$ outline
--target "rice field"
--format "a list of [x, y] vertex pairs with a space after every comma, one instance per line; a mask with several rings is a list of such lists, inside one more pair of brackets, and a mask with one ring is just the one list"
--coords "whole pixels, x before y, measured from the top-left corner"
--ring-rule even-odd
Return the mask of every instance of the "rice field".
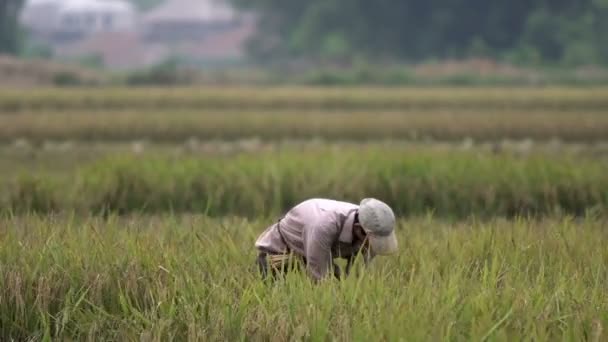
[[109, 156], [57, 173], [41, 171], [22, 172], [3, 182], [5, 190], [0, 202], [4, 211], [45, 213], [60, 210], [101, 213], [164, 212], [196, 212], [216, 216], [235, 214], [250, 217], [284, 212], [304, 198], [321, 197], [337, 198], [354, 202], [367, 196], [381, 198], [389, 202], [399, 215], [422, 215], [432, 212], [443, 217], [494, 216], [536, 216], [557, 213], [583, 215], [587, 212], [608, 213], [608, 158], [579, 157], [565, 154], [550, 156], [534, 153], [528, 155], [450, 150], [442, 151], [422, 148], [393, 147], [369, 144], [301, 148], [289, 147], [268, 151], [241, 152], [234, 154], [204, 155], [150, 151], [138, 155], [126, 154]]
[[233, 217], [218, 219], [187, 215], [106, 217], [44, 216], [26, 215], [0, 219], [0, 335], [5, 340], [269, 340], [449, 340], [460, 341], [481, 340], [504, 341], [527, 339], [542, 341], [569, 340], [605, 341], [608, 319], [608, 258], [606, 221], [591, 217], [578, 219], [566, 218], [445, 222], [431, 217], [413, 218], [399, 221], [398, 232], [402, 250], [395, 257], [375, 259], [368, 269], [341, 281], [329, 280], [316, 285], [296, 273], [274, 283], [261, 282], [253, 266], [254, 254], [251, 244], [257, 233], [273, 220], [260, 217], [252, 221]]
[[608, 88], [533, 88], [527, 89], [493, 88], [445, 89], [383, 88], [285, 88], [231, 88], [209, 89], [184, 88], [152, 89], [129, 89], [111, 88], [80, 90], [51, 89], [0, 93], [0, 142], [9, 143], [22, 140], [38, 143], [46, 141], [127, 141], [146, 139], [158, 142], [181, 143], [189, 139], [210, 140], [234, 140], [257, 138], [267, 141], [279, 141], [287, 139], [323, 139], [328, 141], [392, 139], [414, 141], [461, 141], [465, 139], [480, 141], [500, 141], [504, 139], [530, 139], [542, 141], [552, 140], [593, 143], [608, 140]]
[[362, 110], [415, 109], [508, 109], [565, 111], [570, 110], [605, 110], [608, 106], [607, 87], [598, 87], [560, 88], [556, 87], [502, 88], [498, 87], [426, 88], [354, 87], [223, 87], [167, 87], [161, 88], [36, 88], [25, 91], [18, 89], [3, 89], [0, 95], [0, 110], [5, 113], [33, 110], [84, 110], [88, 112], [106, 109], [112, 110], [133, 108], [152, 109], [235, 109], [240, 111], [286, 109], [315, 110], [313, 109], [328, 110], [340, 109], [358, 111]]
[[[608, 321], [608, 229], [608, 88], [238, 88], [119, 88], [0, 90], [0, 341], [43, 340], [205, 340], [420, 341], [605, 340]], [[313, 284], [305, 275], [293, 273], [274, 283], [261, 281], [254, 267], [254, 239], [283, 212], [300, 201], [312, 197], [326, 197], [355, 202], [370, 195], [388, 202], [397, 214], [400, 249], [396, 256], [379, 258], [346, 279]]]
[[37, 144], [47, 141], [76, 141], [80, 142], [149, 140], [166, 143], [182, 143], [190, 139], [236, 141], [246, 139], [260, 139], [266, 141], [321, 139], [328, 141], [370, 141], [382, 139], [417, 141], [462, 141], [469, 138], [478, 141], [491, 141], [532, 139], [539, 141], [585, 142], [592, 143], [608, 140], [608, 116], [605, 111], [587, 111], [573, 112], [494, 110], [411, 110], [354, 112], [342, 110], [323, 111], [273, 110], [266, 111], [178, 110], [157, 109], [131, 110], [88, 112], [73, 111], [27, 112], [0, 117], [0, 142], [11, 143], [22, 140]]

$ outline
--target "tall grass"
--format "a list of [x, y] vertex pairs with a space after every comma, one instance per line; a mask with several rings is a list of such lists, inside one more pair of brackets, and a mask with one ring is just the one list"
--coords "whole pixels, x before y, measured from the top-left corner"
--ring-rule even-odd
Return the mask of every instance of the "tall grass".
[[373, 196], [386, 200], [399, 214], [416, 215], [431, 212], [443, 217], [542, 215], [554, 213], [567, 213], [580, 216], [588, 212], [605, 213], [608, 206], [608, 177], [606, 161], [601, 159], [576, 158], [568, 156], [517, 155], [446, 151], [417, 151], [399, 148], [354, 146], [349, 148], [300, 150], [288, 148], [278, 151], [201, 157], [172, 156], [151, 153], [140, 156], [110, 157], [65, 173], [61, 176], [32, 171], [17, 179], [5, 181], [0, 196], [2, 208], [15, 212], [49, 212], [62, 210], [98, 213], [161, 212], [201, 212], [216, 216], [236, 213], [252, 217], [270, 213], [278, 214], [301, 200], [311, 197], [330, 197], [357, 202], [364, 197]]
[[232, 140], [256, 138], [267, 141], [320, 138], [327, 140], [366, 140], [395, 139], [417, 141], [435, 140], [450, 141], [469, 139], [497, 142], [506, 139], [559, 140], [581, 142], [608, 141], [608, 117], [605, 110], [585, 110], [567, 111], [545, 110], [505, 110], [478, 108], [463, 111], [446, 107], [432, 110], [407, 109], [394, 111], [303, 110], [227, 111], [223, 110], [133, 109], [112, 111], [78, 110], [31, 111], [10, 115], [0, 115], [0, 142], [12, 142], [24, 139], [31, 142], [58, 141], [129, 141], [145, 139], [161, 142], [183, 142], [194, 138], [202, 141], [215, 140]]
[[487, 141], [499, 141], [503, 139], [519, 139], [558, 140], [591, 142], [608, 140], [608, 88], [417, 88], [313, 88], [297, 87], [275, 88], [222, 87], [216, 88], [154, 88], [36, 89], [26, 91], [4, 90], [0, 92], [0, 142], [61, 140], [106, 141], [145, 139], [169, 142], [182, 142], [191, 138], [232, 140], [256, 137], [267, 140], [323, 138], [329, 140], [395, 139], [416, 140], [461, 140], [469, 138]]
[[178, 88], [140, 88], [136, 89], [122, 88], [64, 89], [34, 89], [26, 91], [14, 90], [3, 90], [0, 94], [0, 113], [43, 110], [77, 110], [82, 111], [132, 109], [213, 109], [258, 110], [285, 109], [348, 110], [443, 109], [441, 108], [495, 110], [499, 109], [524, 110], [606, 110], [608, 106], [608, 88], [601, 87], [581, 88], [391, 88], [382, 87], [362, 88], [284, 87], [276, 88], [270, 87]]
[[398, 234], [401, 250], [396, 256], [376, 259], [369, 269], [340, 282], [331, 280], [314, 286], [303, 275], [293, 274], [272, 285], [259, 280], [253, 266], [255, 237], [272, 219], [249, 221], [236, 218], [216, 220], [195, 216], [81, 218], [72, 216], [24, 216], [0, 218], [0, 340], [48, 339], [69, 340], [195, 340], [329, 340], [512, 340], [531, 339], [539, 341], [572, 340], [604, 341], [608, 315], [608, 258], [606, 222], [591, 218], [469, 222], [452, 225], [428, 218], [399, 221]]

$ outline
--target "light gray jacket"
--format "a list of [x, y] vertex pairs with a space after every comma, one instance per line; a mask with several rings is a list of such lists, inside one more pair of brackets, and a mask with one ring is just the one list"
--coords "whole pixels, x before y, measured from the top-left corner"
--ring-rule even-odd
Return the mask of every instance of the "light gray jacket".
[[[307, 270], [310, 276], [317, 280], [326, 276], [333, 263], [333, 258], [339, 257], [348, 258], [356, 254], [360, 247], [360, 242], [354, 242], [353, 233], [354, 218], [359, 206], [351, 203], [325, 199], [309, 199], [295, 206], [278, 222], [267, 228], [258, 238], [255, 245], [259, 250], [269, 253], [294, 253], [305, 258]], [[367, 263], [372, 256], [365, 252], [365, 260]]]

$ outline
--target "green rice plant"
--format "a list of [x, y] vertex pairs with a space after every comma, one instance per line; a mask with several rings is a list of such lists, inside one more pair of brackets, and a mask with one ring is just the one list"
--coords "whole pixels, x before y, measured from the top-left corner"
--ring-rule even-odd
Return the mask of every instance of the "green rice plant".
[[3, 208], [11, 208], [47, 212], [54, 209], [91, 213], [170, 212], [197, 212], [215, 216], [237, 214], [252, 217], [270, 214], [279, 214], [305, 198], [326, 197], [356, 202], [365, 197], [383, 198], [401, 215], [418, 215], [430, 212], [442, 217], [495, 216], [513, 217], [521, 215], [540, 216], [555, 213], [565, 213], [583, 217], [587, 212], [604, 213], [608, 203], [608, 177], [605, 160], [570, 156], [521, 155], [423, 150], [356, 145], [352, 147], [309, 149], [288, 148], [278, 151], [199, 157], [190, 157], [152, 152], [135, 157], [129, 155], [110, 157], [81, 167], [59, 176], [41, 174], [37, 176], [54, 185], [44, 193], [56, 203], [53, 207], [29, 207], [21, 194], [9, 187], [5, 188]]
[[208, 110], [169, 108], [165, 109], [87, 110], [32, 111], [0, 116], [0, 141], [9, 142], [24, 140], [34, 143], [43, 143], [47, 141], [74, 141], [97, 142], [132, 141], [142, 139], [164, 142], [182, 143], [194, 139], [203, 142], [213, 140], [230, 141], [257, 138], [263, 141], [272, 141], [322, 138], [331, 141], [407, 140], [412, 141], [461, 141], [468, 139], [498, 143], [506, 139], [516, 140], [531, 139], [539, 141], [552, 140], [582, 142], [608, 141], [608, 117], [605, 110], [573, 110], [569, 111], [543, 110], [506, 110], [479, 108], [461, 110], [447, 107], [430, 110], [407, 109], [386, 111], [362, 110], [265, 110], [260, 111]]
[[46, 216], [21, 215], [0, 218], [0, 339], [117, 340], [145, 339], [150, 340], [400, 340], [519, 340], [529, 338], [541, 341], [589, 339], [597, 342], [605, 339], [605, 327], [608, 322], [608, 253], [603, 241], [608, 238], [604, 220], [591, 217], [578, 219], [560, 218], [446, 222], [429, 217], [399, 220], [398, 231], [400, 250], [395, 256], [374, 259], [369, 268], [342, 281], [329, 280], [315, 285], [303, 274], [293, 273], [278, 282], [270, 283], [260, 280], [253, 266], [255, 238], [273, 219], [227, 217], [219, 219], [188, 215], [83, 217], [76, 215]]
[[60, 195], [56, 190], [57, 188], [53, 181], [46, 178], [23, 174], [11, 182], [5, 183], [6, 189], [2, 194], [5, 198], [1, 198], [0, 202], [9, 204], [4, 210], [12, 213], [27, 212], [33, 211], [38, 212], [50, 212], [58, 209], [60, 205], [59, 200]]
[[193, 138], [200, 140], [234, 140], [256, 138], [271, 140], [322, 138], [328, 140], [381, 140], [385, 139], [459, 141], [466, 139], [497, 142], [506, 139], [524, 139], [593, 142], [608, 140], [608, 120], [605, 114], [608, 109], [608, 88], [398, 88], [328, 88], [284, 87], [278, 88], [219, 87], [215, 88], [156, 88], [34, 89], [27, 92], [4, 90], [0, 92], [0, 142], [30, 141], [36, 144], [48, 141], [129, 141], [144, 139], [162, 142], [183, 142]]
[[570, 111], [575, 110], [604, 110], [608, 109], [607, 89], [602, 87], [578, 88], [510, 88], [506, 87], [486, 88], [431, 88], [349, 87], [326, 88], [322, 87], [176, 87], [174, 88], [98, 88], [66, 89], [48, 88], [32, 89], [25, 92], [17, 90], [3, 90], [0, 94], [0, 113], [10, 113], [22, 111], [53, 110], [70, 110], [81, 111], [135, 109], [156, 109], [237, 110], [241, 111], [289, 109], [308, 110], [384, 110], [409, 109], [424, 110], [448, 108], [455, 109], [481, 109], [485, 110], [508, 109], [525, 111], [538, 110]]

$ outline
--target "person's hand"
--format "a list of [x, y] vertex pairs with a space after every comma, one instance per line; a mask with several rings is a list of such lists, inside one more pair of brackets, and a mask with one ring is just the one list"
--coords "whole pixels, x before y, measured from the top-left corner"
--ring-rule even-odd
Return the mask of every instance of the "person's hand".
[[339, 280], [341, 280], [342, 274], [341, 268], [337, 265], [338, 264], [333, 263], [333, 269], [334, 277]]

